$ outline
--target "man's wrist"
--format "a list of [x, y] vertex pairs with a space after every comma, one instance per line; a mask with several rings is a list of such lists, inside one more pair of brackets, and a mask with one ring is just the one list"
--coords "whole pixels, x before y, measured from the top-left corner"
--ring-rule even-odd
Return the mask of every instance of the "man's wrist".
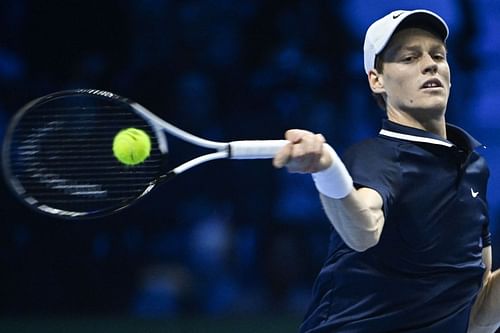
[[332, 159], [332, 164], [326, 169], [312, 174], [315, 185], [319, 192], [328, 197], [336, 199], [340, 199], [345, 197], [350, 194], [353, 189], [353, 181], [343, 162], [332, 147], [327, 144], [324, 144], [324, 149], [327, 149]]

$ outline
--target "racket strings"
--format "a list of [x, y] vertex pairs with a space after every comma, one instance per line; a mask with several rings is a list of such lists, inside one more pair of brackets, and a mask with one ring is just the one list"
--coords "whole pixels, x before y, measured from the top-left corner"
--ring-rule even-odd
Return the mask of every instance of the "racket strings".
[[[163, 159], [162, 155], [158, 148], [157, 139], [149, 124], [136, 114], [128, 104], [94, 96], [80, 97], [69, 96], [46, 102], [39, 106], [33, 106], [18, 123], [12, 136], [10, 158], [11, 172], [24, 196], [59, 210], [74, 212], [109, 210], [122, 206], [138, 197], [147, 190], [160, 173]], [[112, 145], [114, 136], [121, 130], [130, 127], [138, 128], [147, 132], [152, 142], [152, 149], [149, 157], [145, 162], [135, 166], [125, 166], [113, 156]]]

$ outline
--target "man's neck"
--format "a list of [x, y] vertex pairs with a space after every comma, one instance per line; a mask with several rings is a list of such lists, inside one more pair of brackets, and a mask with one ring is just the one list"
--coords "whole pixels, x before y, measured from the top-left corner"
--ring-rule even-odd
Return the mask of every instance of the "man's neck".
[[421, 117], [425, 119], [418, 119], [410, 114], [409, 113], [388, 109], [387, 112], [388, 119], [393, 122], [406, 126], [416, 128], [430, 132], [438, 135], [446, 139], [446, 124], [444, 115], [436, 117]]

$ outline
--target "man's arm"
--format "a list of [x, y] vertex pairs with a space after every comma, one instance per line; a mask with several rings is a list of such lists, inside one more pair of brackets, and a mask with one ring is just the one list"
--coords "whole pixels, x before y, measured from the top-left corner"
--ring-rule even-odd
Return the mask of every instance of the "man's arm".
[[383, 201], [378, 192], [368, 188], [361, 188], [351, 192], [347, 197], [340, 199], [333, 199], [321, 194], [321, 201], [328, 217], [332, 224], [343, 240], [348, 246], [357, 251], [364, 251], [376, 245], [380, 238], [384, 223], [384, 215], [382, 209]]
[[[320, 194], [322, 203], [328, 218], [345, 243], [355, 251], [364, 251], [378, 243], [384, 224], [384, 217], [382, 209], [383, 200], [377, 191], [367, 188], [361, 188], [357, 190], [352, 186], [352, 180], [350, 180], [349, 189], [342, 198], [333, 198], [324, 193]], [[333, 158], [330, 149], [325, 149], [323, 136], [302, 130], [289, 130], [284, 137], [291, 142], [282, 149], [276, 156], [273, 162], [277, 168], [286, 167], [290, 172], [303, 173], [318, 173], [329, 169], [331, 167], [339, 167], [335, 163], [342, 164], [341, 168], [345, 168], [339, 158]], [[322, 182], [327, 182], [326, 187], [339, 183], [343, 188], [347, 185], [345, 179], [335, 179], [337, 172], [328, 173], [323, 177]]]
[[491, 271], [492, 263], [492, 250], [490, 246], [484, 248], [482, 253], [483, 259], [486, 269], [483, 278], [483, 284], [471, 311], [470, 323], [468, 333], [494, 333], [500, 325], [500, 269], [492, 273]]

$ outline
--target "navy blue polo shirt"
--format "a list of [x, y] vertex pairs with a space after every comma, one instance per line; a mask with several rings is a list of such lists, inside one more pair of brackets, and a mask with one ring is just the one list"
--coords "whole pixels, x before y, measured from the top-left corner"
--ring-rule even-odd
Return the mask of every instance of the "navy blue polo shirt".
[[483, 147], [465, 131], [455, 126], [447, 125], [447, 140], [426, 131], [404, 126], [385, 120], [378, 136], [355, 145], [347, 151], [344, 160], [357, 188], [366, 187], [376, 190], [382, 197], [385, 222], [379, 243], [365, 252], [357, 252], [347, 247], [333, 227], [327, 259], [315, 283], [312, 302], [300, 332], [375, 333], [379, 332], [466, 333], [471, 307], [480, 288], [485, 267], [482, 260], [482, 248], [490, 245], [489, 223], [486, 196], [489, 171], [485, 160], [479, 153]]

